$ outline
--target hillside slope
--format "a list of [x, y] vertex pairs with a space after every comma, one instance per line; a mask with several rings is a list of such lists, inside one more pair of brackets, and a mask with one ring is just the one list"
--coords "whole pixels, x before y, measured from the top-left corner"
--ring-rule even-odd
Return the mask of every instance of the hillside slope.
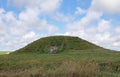
[[84, 40], [77, 37], [65, 36], [49, 36], [51, 37], [47, 37], [41, 38], [29, 44], [23, 48], [22, 48], [16, 51], [19, 52], [40, 52], [44, 53], [42, 52], [48, 53], [52, 47], [55, 47], [53, 46], [57, 47], [57, 52], [63, 51], [66, 50], [81, 50], [94, 49], [102, 48], [100, 47], [95, 45], [89, 42]]
[[[120, 77], [120, 53], [118, 52], [116, 52], [102, 48], [84, 40], [77, 37], [63, 36], [51, 36], [53, 37], [49, 37], [41, 38], [37, 40], [18, 50], [17, 51], [7, 55], [0, 55], [0, 77]], [[45, 53], [49, 53], [50, 49], [54, 46], [58, 47], [57, 53], [62, 51], [62, 53], [56, 54], [55, 55], [51, 54], [44, 54]], [[28, 52], [27, 54], [24, 52]], [[39, 54], [40, 53], [41, 53], [43, 54]]]

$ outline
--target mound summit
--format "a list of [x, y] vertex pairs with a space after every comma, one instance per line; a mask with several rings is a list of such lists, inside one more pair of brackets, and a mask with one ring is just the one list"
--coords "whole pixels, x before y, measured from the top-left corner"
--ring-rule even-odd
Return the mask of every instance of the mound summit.
[[53, 52], [54, 53], [63, 51], [72, 50], [82, 50], [95, 49], [102, 48], [98, 46], [89, 42], [78, 37], [68, 36], [51, 36], [47, 37], [41, 38], [35, 41], [20, 49], [15, 52], [35, 52], [46, 53]]

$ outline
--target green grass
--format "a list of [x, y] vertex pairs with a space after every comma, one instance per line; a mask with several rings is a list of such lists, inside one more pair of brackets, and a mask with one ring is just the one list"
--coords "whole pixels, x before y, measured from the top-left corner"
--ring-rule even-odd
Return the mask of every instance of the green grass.
[[82, 50], [95, 49], [102, 48], [98, 46], [87, 41], [77, 37], [65, 36], [50, 36], [52, 37], [47, 37], [41, 38], [33, 42], [22, 48], [16, 51], [21, 53], [22, 52], [35, 52], [48, 53], [50, 51], [51, 47], [56, 46], [57, 46], [58, 50], [56, 51], [58, 52], [66, 50]]
[[0, 51], [0, 55], [3, 55], [8, 53], [10, 52], [4, 51]]
[[55, 54], [42, 53], [42, 54], [39, 52], [34, 52], [18, 53], [14, 53], [7, 55], [1, 55], [0, 58], [0, 77], [120, 77], [120, 53], [118, 52], [113, 52], [108, 50], [102, 49], [94, 49], [92, 50], [70, 50]]
[[[120, 52], [111, 51], [100, 47], [96, 45], [84, 40], [77, 37], [63, 36], [53, 36], [51, 37], [47, 37], [39, 39], [16, 51], [16, 52], [8, 54], [0, 55], [0, 77], [120, 77]], [[57, 46], [57, 53], [55, 54], [49, 54], [50, 49], [55, 46]]]

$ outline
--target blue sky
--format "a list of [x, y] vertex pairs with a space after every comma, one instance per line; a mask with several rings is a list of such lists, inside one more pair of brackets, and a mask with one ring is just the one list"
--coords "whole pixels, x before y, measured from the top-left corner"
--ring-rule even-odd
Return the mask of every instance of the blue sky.
[[120, 21], [119, 23], [120, 17], [120, 8], [119, 10], [120, 4], [120, 0], [0, 0], [0, 50], [14, 50], [18, 49], [39, 38], [52, 35], [64, 35], [77, 36], [84, 39], [101, 46], [105, 48], [107, 48], [120, 51]]

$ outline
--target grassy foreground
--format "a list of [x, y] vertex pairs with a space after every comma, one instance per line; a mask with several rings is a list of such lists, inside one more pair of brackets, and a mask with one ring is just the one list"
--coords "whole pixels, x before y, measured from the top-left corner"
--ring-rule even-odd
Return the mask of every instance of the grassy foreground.
[[1, 55], [0, 58], [0, 77], [120, 77], [120, 53], [118, 52], [111, 52], [107, 50], [100, 49], [97, 49], [93, 50], [72, 50], [55, 54], [50, 54], [32, 53], [34, 52], [28, 53], [15, 53], [7, 55]]

